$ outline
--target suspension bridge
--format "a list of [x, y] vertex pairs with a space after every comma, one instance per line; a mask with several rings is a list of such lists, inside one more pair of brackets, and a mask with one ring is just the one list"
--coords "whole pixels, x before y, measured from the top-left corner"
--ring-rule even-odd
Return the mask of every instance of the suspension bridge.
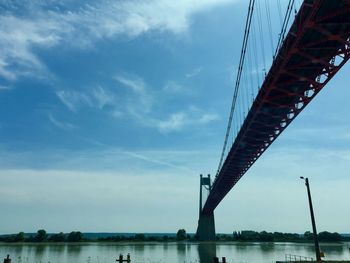
[[[290, 0], [250, 0], [248, 8], [241, 52], [230, 113], [222, 151], [216, 175], [212, 183], [210, 177], [200, 177], [200, 193], [199, 216], [197, 234], [198, 240], [215, 240], [215, 233], [214, 210], [239, 180], [288, 126], [337, 73], [350, 58], [350, 0], [306, 0], [302, 1]], [[202, 200], [202, 188], [208, 189], [209, 194], [206, 200]], [[277, 42], [274, 37], [277, 36]]]

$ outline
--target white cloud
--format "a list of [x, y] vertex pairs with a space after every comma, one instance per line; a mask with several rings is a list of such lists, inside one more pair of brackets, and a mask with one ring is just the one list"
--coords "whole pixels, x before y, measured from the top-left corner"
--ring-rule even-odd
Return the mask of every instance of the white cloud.
[[[133, 0], [127, 1], [100, 0], [95, 2], [85, 3], [73, 10], [66, 6], [67, 11], [59, 11], [53, 7], [58, 3], [33, 2], [29, 6], [27, 2], [17, 3], [21, 9], [27, 9], [28, 17], [20, 17], [10, 12], [0, 16], [0, 75], [8, 80], [16, 80], [19, 76], [27, 75], [43, 77], [48, 74], [44, 64], [33, 51], [33, 47], [49, 48], [63, 43], [80, 48], [90, 47], [96, 41], [107, 38], [112, 38], [121, 34], [130, 37], [135, 37], [151, 31], [168, 31], [178, 34], [186, 32], [189, 27], [192, 15], [218, 6], [234, 2], [236, 0], [195, 0], [189, 1], [185, 0], [173, 1], [156, 0], [140, 1]], [[65, 2], [59, 3], [64, 6]]]
[[163, 120], [157, 121], [155, 122], [160, 132], [165, 133], [182, 130], [186, 127], [192, 127], [198, 125], [205, 125], [218, 120], [219, 116], [216, 114], [207, 113], [203, 113], [200, 111], [194, 111], [190, 109], [186, 112], [179, 112], [171, 114], [167, 120]]
[[185, 95], [189, 95], [193, 93], [193, 89], [192, 91], [189, 87], [181, 85], [178, 83], [174, 81], [168, 81], [163, 88], [163, 91], [167, 93], [174, 94]]
[[97, 107], [101, 109], [107, 105], [113, 105], [115, 100], [115, 99], [114, 95], [110, 93], [105, 89], [100, 86], [98, 86], [98, 87], [92, 90], [92, 95], [95, 99], [97, 106]]
[[9, 86], [6, 86], [0, 85], [0, 91], [3, 90], [3, 91], [6, 90], [10, 90], [13, 88]]
[[[142, 160], [148, 162], [158, 165], [165, 166], [179, 170], [181, 170], [192, 173], [195, 173], [195, 171], [187, 167], [180, 165], [176, 165], [172, 163], [169, 161], [165, 161], [153, 156], [147, 156], [146, 154], [131, 152], [126, 151], [124, 153], [134, 158]], [[164, 155], [163, 158], [164, 160]]]
[[126, 77], [121, 75], [117, 75], [113, 78], [125, 87], [127, 87], [131, 92], [125, 94], [124, 102], [125, 102], [124, 108], [127, 109], [128, 113], [135, 117], [139, 117], [144, 115], [150, 112], [153, 106], [153, 98], [150, 90], [146, 90], [146, 85], [144, 81], [140, 78], [136, 76], [130, 76]]
[[129, 88], [135, 93], [142, 95], [144, 95], [145, 91], [145, 84], [143, 80], [137, 77], [129, 77], [129, 78], [119, 75], [117, 75], [113, 78], [122, 84]]
[[[140, 78], [136, 76], [130, 76], [126, 77], [118, 75], [113, 78], [130, 90], [131, 94], [125, 96], [123, 109], [127, 109], [124, 113], [128, 114], [138, 121], [141, 125], [156, 128], [162, 133], [166, 133], [180, 131], [187, 127], [198, 125], [204, 125], [210, 123], [219, 119], [217, 114], [207, 113], [195, 107], [189, 107], [188, 109], [171, 113], [170, 112], [166, 118], [155, 117], [156, 110], [154, 108], [154, 96], [158, 96], [158, 101], [163, 94], [158, 94], [154, 95], [147, 87], [146, 83]], [[169, 91], [181, 94], [180, 89], [184, 89], [174, 82], [169, 82], [163, 89], [163, 91]], [[117, 117], [119, 117], [121, 109], [117, 113]]]
[[85, 93], [72, 90], [61, 90], [56, 92], [56, 94], [63, 104], [70, 110], [76, 113], [78, 109], [84, 105], [92, 106], [93, 105], [90, 97], [86, 94]]
[[61, 101], [69, 110], [73, 112], [77, 112], [80, 108], [85, 107], [94, 107], [102, 110], [105, 106], [110, 105], [112, 106], [116, 104], [116, 99], [115, 95], [100, 86], [86, 91], [68, 90], [60, 90], [56, 92], [57, 96]]
[[[166, 112], [159, 114], [155, 108], [154, 102], [161, 99], [162, 94], [153, 94], [152, 90], [148, 89], [146, 83], [140, 78], [136, 76], [130, 76], [126, 77], [117, 74], [114, 78], [124, 89], [117, 98], [116, 91], [106, 89], [99, 86], [93, 89], [84, 91], [70, 90], [60, 90], [56, 92], [57, 96], [64, 105], [71, 111], [76, 113], [82, 108], [86, 107], [100, 109], [104, 109], [105, 106], [110, 106], [107, 110], [109, 114], [117, 119], [128, 116], [137, 121], [140, 125], [157, 129], [162, 133], [166, 133], [180, 131], [188, 127], [192, 127], [196, 125], [205, 125], [218, 120], [219, 116], [213, 113], [207, 112], [192, 106], [181, 111], [166, 113]], [[120, 85], [116, 87], [120, 92]], [[162, 118], [160, 115], [167, 116]], [[158, 96], [156, 101], [155, 96]]]
[[202, 67], [199, 67], [192, 70], [192, 71], [186, 74], [185, 75], [186, 78], [191, 78], [196, 76], [202, 71]]
[[220, 117], [216, 114], [204, 114], [199, 118], [198, 122], [202, 124], [206, 124], [220, 119]]
[[165, 132], [176, 131], [180, 130], [187, 124], [188, 120], [187, 116], [185, 113], [181, 112], [177, 113], [175, 113], [170, 115], [169, 119], [164, 121], [158, 121], [157, 126], [158, 124], [158, 127], [161, 132]]
[[58, 120], [51, 115], [49, 115], [49, 119], [53, 125], [54, 124], [57, 127], [63, 130], [69, 130], [76, 129], [77, 127], [77, 126], [68, 122], [63, 122]]
[[10, 15], [0, 15], [0, 75], [6, 79], [12, 81], [17, 79], [18, 77], [31, 75], [40, 76], [48, 75], [45, 65], [40, 60], [32, 51], [32, 46], [47, 47], [51, 47], [58, 43], [62, 37], [66, 27], [62, 25], [60, 21], [56, 21], [52, 19], [40, 18], [34, 19], [28, 19], [20, 18]]

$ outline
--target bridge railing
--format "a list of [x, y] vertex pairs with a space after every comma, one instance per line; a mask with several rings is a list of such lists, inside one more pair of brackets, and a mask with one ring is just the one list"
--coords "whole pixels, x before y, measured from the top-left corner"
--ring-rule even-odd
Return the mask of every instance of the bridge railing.
[[289, 254], [285, 254], [285, 262], [301, 262], [310, 261], [310, 262], [314, 261], [314, 258], [310, 257], [308, 257], [297, 255]]

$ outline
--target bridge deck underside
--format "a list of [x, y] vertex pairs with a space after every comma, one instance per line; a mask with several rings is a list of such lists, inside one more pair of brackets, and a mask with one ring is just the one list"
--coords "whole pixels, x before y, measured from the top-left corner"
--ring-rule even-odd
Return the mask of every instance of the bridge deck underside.
[[240, 130], [213, 185], [212, 189], [203, 208], [203, 213], [211, 213], [225, 196], [252, 165], [293, 120], [317, 94], [347, 61], [350, 56], [350, 0], [305, 0], [299, 11], [291, 28], [282, 45]]

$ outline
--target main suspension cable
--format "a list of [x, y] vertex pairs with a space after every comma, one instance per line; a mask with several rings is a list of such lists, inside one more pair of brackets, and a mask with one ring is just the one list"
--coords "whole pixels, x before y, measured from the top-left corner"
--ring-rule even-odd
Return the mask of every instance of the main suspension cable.
[[281, 31], [275, 52], [275, 56], [274, 56], [276, 59], [276, 56], [279, 50], [282, 45], [285, 35], [289, 22], [290, 18], [293, 8], [295, 0], [289, 0], [288, 6], [286, 12], [283, 23]]
[[224, 143], [218, 167], [216, 177], [219, 173], [224, 159], [228, 141], [231, 129], [233, 115], [234, 113], [237, 99], [238, 91], [239, 90], [241, 77], [246, 53], [250, 30], [253, 15], [255, 0], [250, 0], [249, 3], [248, 13], [247, 15], [244, 35], [239, 64], [236, 81], [234, 91], [229, 118], [227, 129], [226, 131]]

